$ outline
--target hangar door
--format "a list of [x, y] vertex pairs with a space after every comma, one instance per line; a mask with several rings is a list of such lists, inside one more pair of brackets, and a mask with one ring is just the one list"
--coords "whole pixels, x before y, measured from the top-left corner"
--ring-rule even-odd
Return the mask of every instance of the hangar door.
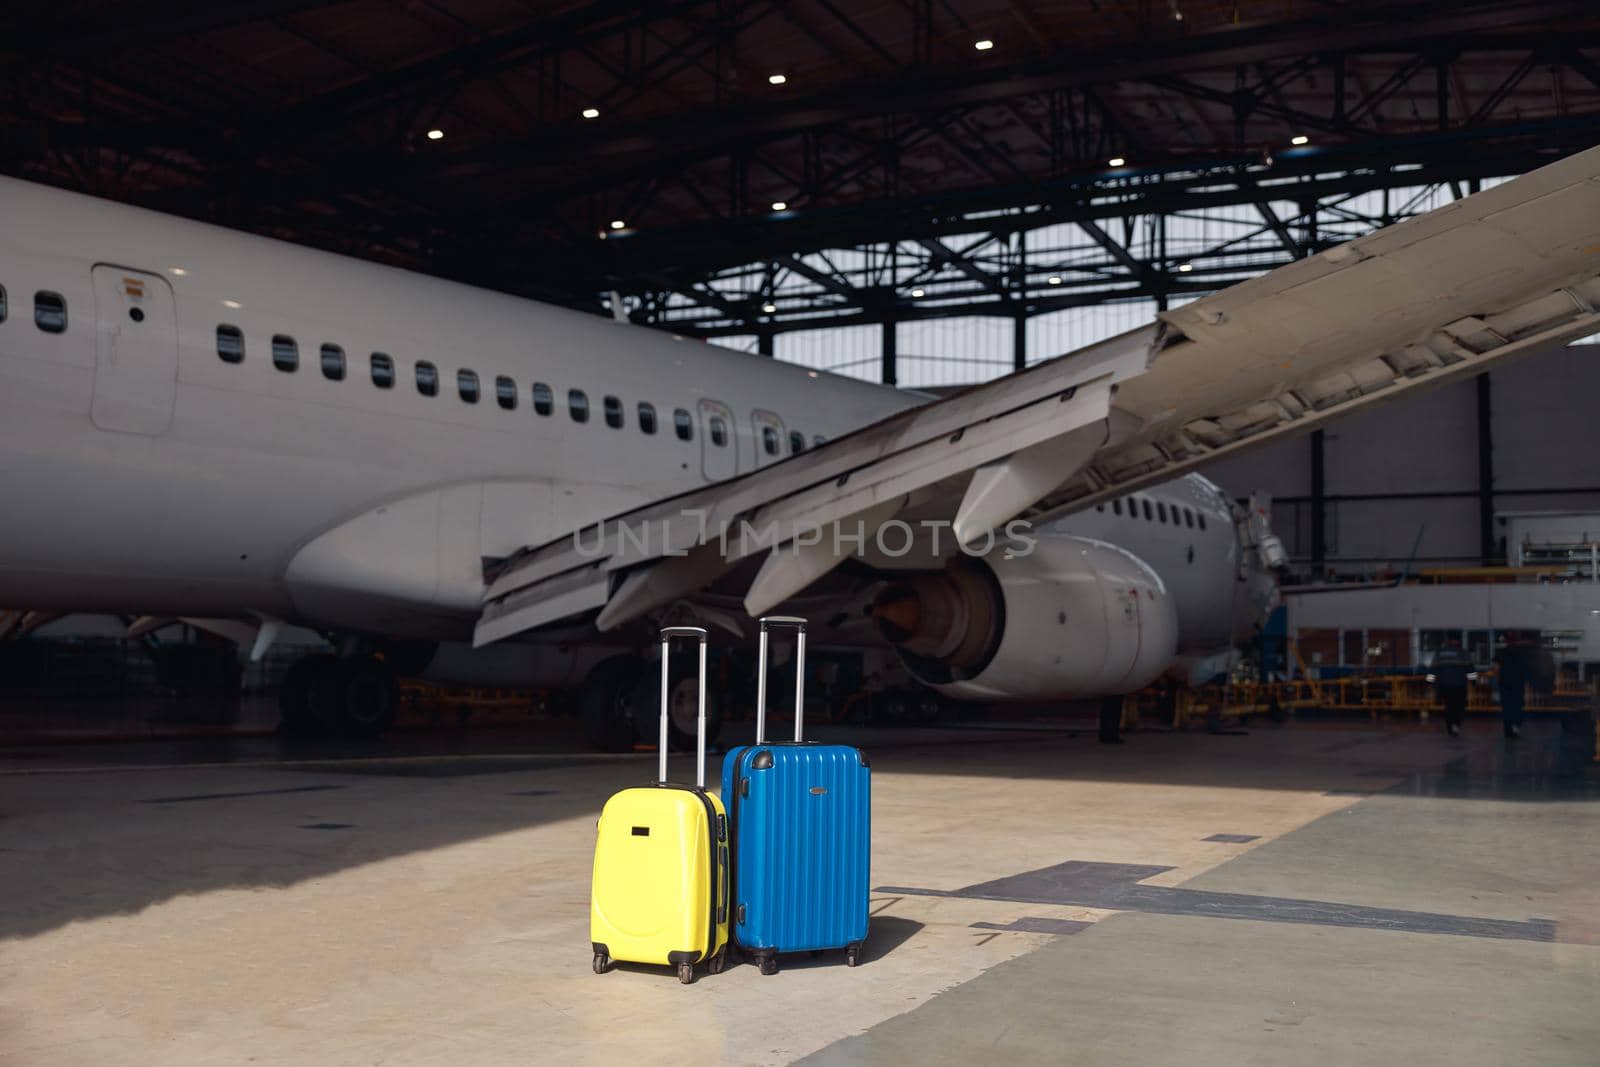
[[95, 299], [97, 356], [91, 414], [94, 424], [102, 429], [151, 435], [163, 433], [170, 425], [174, 408], [177, 367], [177, 344], [174, 296], [168, 283], [158, 275], [99, 264], [92, 271]]

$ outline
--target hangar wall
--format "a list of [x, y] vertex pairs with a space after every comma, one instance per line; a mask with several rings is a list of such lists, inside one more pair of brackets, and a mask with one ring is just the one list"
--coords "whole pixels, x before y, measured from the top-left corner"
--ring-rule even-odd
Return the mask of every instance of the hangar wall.
[[[1600, 396], [1600, 343], [1546, 350], [1487, 374], [1490, 493], [1480, 499], [1479, 383], [1469, 379], [1351, 416], [1327, 427], [1322, 438], [1324, 566], [1340, 574], [1371, 571], [1385, 564], [1403, 566], [1415, 549], [1419, 565], [1481, 563], [1480, 508], [1494, 514], [1543, 510], [1600, 510], [1600, 419], [1595, 398]], [[1274, 494], [1274, 524], [1299, 569], [1315, 571], [1313, 519], [1316, 509], [1313, 440], [1300, 436], [1206, 467], [1203, 472], [1236, 497], [1264, 488]], [[1491, 518], [1495, 560], [1503, 558], [1505, 525]]]

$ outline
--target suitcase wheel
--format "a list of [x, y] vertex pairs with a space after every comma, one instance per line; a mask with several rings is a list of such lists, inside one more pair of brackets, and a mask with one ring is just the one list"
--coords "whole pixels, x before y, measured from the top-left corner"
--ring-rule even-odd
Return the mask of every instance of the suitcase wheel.
[[761, 975], [772, 975], [777, 974], [779, 969], [778, 962], [775, 955], [765, 955], [759, 958], [759, 967]]
[[860, 943], [858, 943], [847, 946], [845, 963], [849, 967], [854, 967], [859, 964], [862, 947]]
[[695, 979], [694, 968], [692, 963], [686, 962], [682, 962], [677, 965], [677, 973], [680, 983], [687, 985], [692, 984]]
[[708, 972], [714, 975], [721, 974], [724, 970], [726, 966], [728, 953], [727, 947], [725, 946], [713, 956], [708, 963]]
[[612, 961], [608, 954], [603, 952], [596, 952], [593, 957], [592, 965], [594, 973], [599, 974], [607, 973], [612, 967]]

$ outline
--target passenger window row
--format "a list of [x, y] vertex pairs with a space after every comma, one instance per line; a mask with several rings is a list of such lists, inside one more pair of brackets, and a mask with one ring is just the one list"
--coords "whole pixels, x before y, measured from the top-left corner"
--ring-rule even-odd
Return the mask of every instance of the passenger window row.
[[[67, 327], [67, 305], [65, 299], [59, 292], [40, 290], [34, 293], [34, 321], [37, 328], [44, 332], [58, 334], [64, 333]], [[0, 322], [6, 321], [9, 311], [9, 302], [5, 288], [0, 285]]]
[[[1169, 507], [1164, 501], [1155, 501], [1142, 497], [1115, 498], [1111, 503], [1113, 514], [1120, 516], [1125, 513], [1131, 518], [1138, 519], [1142, 516], [1144, 520], [1165, 523], [1188, 528], [1206, 529], [1205, 515], [1188, 507], [1174, 504]], [[1105, 503], [1096, 505], [1096, 511], [1105, 512]]]
[[[229, 364], [241, 364], [245, 357], [245, 340], [241, 329], [228, 323], [216, 326], [216, 347], [219, 358]], [[272, 336], [271, 357], [275, 368], [288, 374], [299, 370], [299, 349], [294, 337], [280, 334]], [[370, 355], [370, 374], [374, 387], [391, 390], [397, 379], [394, 357], [380, 351]], [[338, 345], [323, 344], [320, 349], [322, 375], [333, 382], [346, 378], [347, 362], [344, 350]], [[439, 371], [433, 362], [418, 360], [415, 365], [415, 385], [419, 395], [433, 397], [439, 393]], [[530, 388], [534, 413], [547, 417], [554, 413], [555, 395], [550, 385], [535, 381]], [[476, 371], [460, 369], [456, 379], [458, 396], [465, 403], [476, 404], [480, 396], [480, 382]], [[501, 409], [516, 410], [519, 395], [515, 381], [508, 376], [495, 376], [495, 399]], [[589, 398], [583, 390], [569, 389], [567, 396], [568, 416], [576, 423], [588, 423], [590, 416]], [[607, 426], [614, 429], [625, 428], [624, 402], [613, 394], [603, 397], [603, 415]], [[659, 428], [655, 406], [647, 402], [639, 402], [636, 411], [637, 423], [642, 433], [654, 436]], [[674, 436], [683, 441], [693, 440], [693, 419], [689, 411], [680, 407], [673, 410]], [[729, 442], [728, 426], [721, 416], [712, 416], [708, 421], [708, 436], [715, 447], [726, 447]], [[763, 449], [770, 455], [779, 455], [780, 439], [777, 429], [769, 426], [762, 429]], [[797, 454], [807, 449], [805, 435], [799, 431], [789, 432], [790, 453]], [[0, 322], [5, 318], [4, 290], [0, 288]], [[61, 328], [65, 325], [65, 303], [60, 304]], [[826, 439], [818, 434], [813, 442], [820, 446]]]

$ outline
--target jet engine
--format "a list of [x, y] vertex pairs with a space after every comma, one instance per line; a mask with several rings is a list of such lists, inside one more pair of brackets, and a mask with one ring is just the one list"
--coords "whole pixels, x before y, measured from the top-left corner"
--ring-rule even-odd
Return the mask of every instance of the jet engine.
[[1119, 547], [1091, 539], [1036, 531], [1032, 552], [997, 552], [986, 558], [958, 557], [940, 571], [918, 572], [899, 578], [878, 593], [871, 610], [880, 630], [918, 680], [948, 696], [968, 700], [1023, 700], [1091, 697], [1132, 691], [1154, 681], [1172, 662], [1177, 651], [1178, 623], [1175, 605], [1160, 577], [1143, 561]]

